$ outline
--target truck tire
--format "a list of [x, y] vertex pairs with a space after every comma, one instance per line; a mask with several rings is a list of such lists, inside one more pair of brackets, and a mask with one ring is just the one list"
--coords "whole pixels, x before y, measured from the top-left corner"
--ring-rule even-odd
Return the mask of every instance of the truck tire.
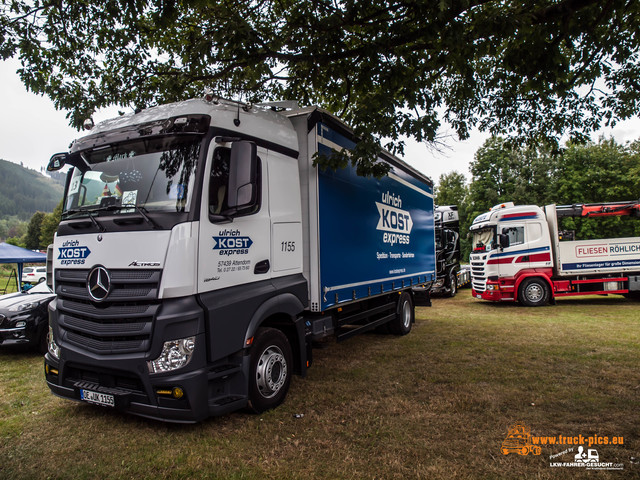
[[628, 293], [624, 294], [625, 297], [632, 300], [640, 301], [640, 291], [629, 291]]
[[524, 280], [520, 285], [518, 292], [518, 298], [521, 304], [532, 307], [544, 306], [549, 302], [550, 296], [550, 291], [548, 285], [542, 278], [536, 277], [532, 277]]
[[287, 394], [290, 384], [293, 366], [291, 348], [286, 336], [279, 330], [272, 328], [260, 328], [255, 336], [250, 356], [249, 397], [249, 403], [250, 409], [257, 413], [261, 413], [267, 410], [275, 408], [283, 402]]
[[388, 323], [390, 333], [401, 336], [408, 334], [411, 330], [415, 315], [414, 307], [411, 296], [408, 292], [403, 292], [399, 297], [395, 318]]
[[34, 345], [37, 352], [43, 355], [47, 353], [48, 349], [48, 335], [49, 331], [48, 326], [48, 321], [37, 331], [36, 340]]
[[448, 296], [451, 297], [455, 297], [455, 296], [457, 292], [457, 276], [455, 272], [451, 272], [449, 276], [449, 289]]

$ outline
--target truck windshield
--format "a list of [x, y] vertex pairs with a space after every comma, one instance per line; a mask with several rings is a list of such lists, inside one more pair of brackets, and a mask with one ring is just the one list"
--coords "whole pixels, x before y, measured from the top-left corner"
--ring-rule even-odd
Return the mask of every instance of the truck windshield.
[[486, 251], [491, 249], [494, 242], [495, 231], [495, 227], [489, 227], [473, 231], [473, 236], [472, 243], [474, 252], [481, 252]]
[[83, 159], [89, 164], [91, 169], [83, 173], [76, 167], [73, 172], [64, 207], [63, 216], [67, 217], [84, 212], [99, 211], [108, 211], [112, 213], [130, 213], [143, 209], [147, 211], [188, 212], [191, 205], [191, 200], [195, 179], [195, 174], [200, 149], [201, 137], [181, 135], [139, 139], [99, 147], [93, 150], [81, 152]]

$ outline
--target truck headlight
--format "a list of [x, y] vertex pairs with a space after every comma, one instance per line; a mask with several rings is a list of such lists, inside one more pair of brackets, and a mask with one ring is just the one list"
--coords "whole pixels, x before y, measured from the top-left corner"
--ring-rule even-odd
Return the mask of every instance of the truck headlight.
[[195, 336], [182, 339], [168, 341], [164, 343], [160, 356], [154, 360], [148, 362], [148, 368], [150, 373], [158, 373], [172, 371], [184, 367], [189, 363], [195, 348]]
[[49, 331], [47, 337], [47, 345], [48, 351], [55, 359], [59, 360], [60, 358], [60, 348], [56, 343], [53, 336], [53, 331], [50, 325], [49, 327]]

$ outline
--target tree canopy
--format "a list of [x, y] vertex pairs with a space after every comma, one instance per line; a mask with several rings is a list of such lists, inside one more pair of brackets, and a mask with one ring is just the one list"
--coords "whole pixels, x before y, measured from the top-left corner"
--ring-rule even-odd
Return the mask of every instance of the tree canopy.
[[19, 57], [23, 66], [18, 73], [29, 90], [51, 97], [57, 108], [68, 110], [71, 124], [77, 127], [97, 109], [108, 106], [141, 107], [198, 96], [207, 85], [220, 95], [250, 101], [293, 99], [306, 105], [318, 104], [342, 117], [362, 140], [351, 157], [365, 173], [381, 173], [372, 163], [381, 138], [392, 153], [402, 154], [406, 136], [428, 142], [436, 140], [442, 121], [464, 140], [474, 127], [490, 132], [553, 141], [563, 134], [578, 138], [602, 126], [637, 114], [640, 110], [639, 53], [640, 9], [638, 0], [454, 0], [442, 1], [420, 0], [262, 0], [225, 0], [213, 2], [198, 0], [99, 0], [85, 1], [45, 0], [0, 0], [0, 58]]

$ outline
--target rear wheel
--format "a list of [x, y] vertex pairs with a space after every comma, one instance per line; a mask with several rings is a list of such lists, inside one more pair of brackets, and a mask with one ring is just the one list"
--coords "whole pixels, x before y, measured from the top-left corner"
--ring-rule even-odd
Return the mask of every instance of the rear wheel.
[[519, 301], [524, 305], [534, 307], [546, 305], [549, 301], [550, 297], [550, 291], [548, 285], [542, 278], [532, 277], [524, 280], [519, 287], [518, 294]]
[[257, 413], [261, 413], [265, 411], [276, 407], [284, 401], [289, 388], [293, 366], [291, 348], [286, 336], [279, 330], [272, 328], [261, 328], [255, 336], [250, 357], [249, 400], [251, 409]]
[[414, 308], [411, 296], [408, 292], [403, 292], [400, 296], [397, 306], [396, 316], [389, 324], [389, 330], [392, 334], [399, 335], [407, 335], [411, 330], [414, 319]]

